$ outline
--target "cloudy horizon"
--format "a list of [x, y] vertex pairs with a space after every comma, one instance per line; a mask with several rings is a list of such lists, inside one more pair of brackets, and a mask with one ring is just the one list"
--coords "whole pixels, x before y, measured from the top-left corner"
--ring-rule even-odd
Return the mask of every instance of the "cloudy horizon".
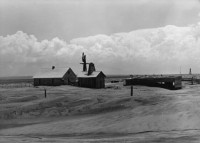
[[197, 66], [200, 64], [200, 42], [199, 38], [200, 34], [199, 16], [200, 10], [200, 4], [198, 0], [193, 0], [189, 1], [183, 0], [148, 0], [134, 1], [128, 0], [122, 1], [118, 0], [113, 3], [113, 0], [103, 1], [93, 0], [95, 1], [87, 0], [81, 1], [63, 0], [59, 1], [53, 0], [48, 1], [44, 0], [29, 1], [21, 0], [0, 0], [0, 71], [0, 76], [12, 76], [33, 75], [41, 68], [54, 66], [59, 67], [69, 66], [76, 71], [81, 71], [81, 56], [82, 52], [86, 53], [88, 62], [94, 62], [97, 70], [101, 70], [108, 74], [179, 74], [181, 69], [182, 73], [188, 73], [191, 67], [193, 73], [200, 73], [200, 67]]

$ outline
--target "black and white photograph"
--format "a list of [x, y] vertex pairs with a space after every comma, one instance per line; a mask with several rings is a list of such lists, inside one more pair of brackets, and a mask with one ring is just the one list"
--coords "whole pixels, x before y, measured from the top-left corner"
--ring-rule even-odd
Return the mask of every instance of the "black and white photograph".
[[0, 0], [0, 143], [200, 143], [200, 0]]

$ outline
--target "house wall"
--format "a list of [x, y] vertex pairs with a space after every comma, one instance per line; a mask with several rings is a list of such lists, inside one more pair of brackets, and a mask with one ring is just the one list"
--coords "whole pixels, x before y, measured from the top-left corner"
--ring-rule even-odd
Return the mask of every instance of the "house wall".
[[75, 73], [73, 72], [71, 68], [69, 68], [69, 69], [65, 74], [63, 78], [64, 80], [64, 84], [69, 85], [74, 85], [76, 81], [76, 77], [77, 78]]
[[74, 85], [76, 81], [76, 75], [70, 67], [67, 72], [66, 70], [65, 76], [64, 74], [63, 78], [42, 78], [38, 79], [40, 78], [35, 78], [34, 81], [34, 86], [38, 86], [43, 85], [51, 86], [66, 85]]
[[105, 79], [103, 77], [89, 78], [83, 78], [79, 77], [78, 80], [78, 86], [82, 87], [93, 88], [105, 88]]
[[179, 89], [182, 88], [182, 77], [179, 77], [175, 79], [174, 86], [175, 89]]
[[54, 86], [63, 85], [64, 83], [64, 81], [60, 78], [42, 78], [38, 79], [34, 79], [34, 86], [46, 85], [47, 86]]
[[96, 78], [78, 78], [78, 85], [81, 87], [94, 88], [96, 88]]
[[39, 79], [34, 79], [34, 86], [38, 86], [39, 84]]
[[143, 78], [135, 79], [137, 78], [133, 79], [125, 79], [124, 84], [125, 86], [132, 85], [141, 85], [157, 87], [161, 87], [169, 89], [181, 89], [182, 87], [182, 78], [180, 75], [179, 77], [167, 78], [168, 77], [164, 78]]
[[105, 78], [101, 77], [100, 77], [98, 78], [97, 79], [98, 84], [97, 82], [97, 88], [105, 88]]

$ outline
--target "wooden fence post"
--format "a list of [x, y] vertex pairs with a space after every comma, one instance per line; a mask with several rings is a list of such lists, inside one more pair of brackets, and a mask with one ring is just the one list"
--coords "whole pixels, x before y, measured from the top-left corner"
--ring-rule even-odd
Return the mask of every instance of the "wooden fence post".
[[[132, 80], [131, 81], [131, 96], [133, 96], [133, 87]], [[132, 79], [133, 79], [133, 75], [130, 75], [131, 79]]]
[[194, 80], [192, 75], [191, 83], [193, 86], [193, 80]]
[[46, 97], [46, 89], [44, 87], [45, 99]]

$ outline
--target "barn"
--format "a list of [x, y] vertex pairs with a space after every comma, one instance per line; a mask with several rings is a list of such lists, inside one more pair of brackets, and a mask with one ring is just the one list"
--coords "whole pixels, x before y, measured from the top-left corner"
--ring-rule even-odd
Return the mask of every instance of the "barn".
[[48, 69], [47, 68], [43, 69], [34, 76], [33, 75], [34, 82], [34, 86], [40, 86], [44, 85], [47, 86], [52, 86], [67, 85], [71, 85], [75, 84], [76, 80], [76, 75], [71, 68], [55, 68], [55, 66], [51, 66], [53, 67]]
[[105, 74], [101, 71], [93, 71], [92, 73], [88, 75], [88, 72], [83, 72], [79, 73], [77, 77], [78, 79], [78, 86], [80, 87], [95, 88], [105, 88], [105, 76], [106, 78]]

